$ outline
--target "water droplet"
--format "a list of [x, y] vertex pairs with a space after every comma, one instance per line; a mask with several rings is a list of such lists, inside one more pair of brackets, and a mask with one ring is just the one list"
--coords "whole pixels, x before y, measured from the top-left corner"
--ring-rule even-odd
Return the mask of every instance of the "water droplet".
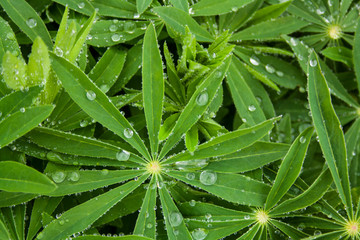
[[109, 86], [106, 84], [104, 84], [100, 86], [100, 90], [105, 93], [109, 90]]
[[56, 47], [54, 51], [57, 56], [62, 57], [63, 56], [63, 52], [61, 48], [60, 47]]
[[299, 140], [300, 143], [305, 143], [306, 142], [306, 138], [303, 136], [301, 136]]
[[325, 13], [325, 9], [323, 8], [318, 8], [316, 11], [317, 14], [320, 15], [321, 15]]
[[293, 38], [290, 38], [290, 44], [293, 46], [297, 46], [298, 42], [297, 39]]
[[194, 180], [195, 178], [195, 173], [187, 173], [186, 176], [187, 179], [190, 180]]
[[207, 234], [207, 230], [203, 228], [198, 228], [194, 230], [191, 233], [192, 236], [194, 240], [202, 240], [206, 238]]
[[65, 221], [61, 219], [60, 221], [59, 219], [59, 225], [64, 225], [65, 223]]
[[276, 71], [276, 75], [279, 77], [283, 77], [284, 75], [285, 74], [281, 71]]
[[238, 8], [237, 7], [233, 7], [230, 9], [234, 12], [238, 11]]
[[135, 13], [133, 17], [134, 19], [138, 19], [140, 16], [140, 14], [136, 13]]
[[25, 112], [25, 108], [23, 106], [21, 109], [20, 107], [20, 112], [23, 113]]
[[107, 175], [109, 172], [109, 170], [107, 169], [102, 169], [101, 174], [103, 175]]
[[130, 155], [131, 154], [127, 151], [123, 150], [121, 152], [120, 150], [117, 154], [116, 152], [116, 159], [120, 161], [125, 161], [129, 159]]
[[72, 172], [68, 174], [68, 180], [74, 182], [80, 181], [79, 180], [80, 178], [80, 174], [77, 172]]
[[81, 9], [85, 7], [85, 3], [84, 2], [80, 2], [78, 5], [79, 8]]
[[132, 22], [125, 22], [124, 27], [124, 31], [131, 34], [135, 32], [136, 26], [136, 24], [135, 23], [131, 21]]
[[211, 171], [206, 170], [202, 172], [201, 171], [200, 178], [200, 182], [205, 185], [212, 185], [216, 182], [217, 178], [217, 174], [216, 173]]
[[208, 220], [212, 217], [211, 213], [206, 213], [205, 216], [206, 219]]
[[269, 64], [268, 63], [265, 67], [266, 71], [272, 74], [272, 73], [276, 73], [274, 72], [276, 71], [274, 67]]
[[196, 201], [192, 199], [189, 203], [190, 206], [194, 207], [196, 205]]
[[124, 128], [124, 136], [129, 139], [132, 138], [133, 134], [133, 132], [130, 128], [126, 128], [125, 130]]
[[110, 25], [109, 29], [111, 32], [115, 32], [118, 28], [117, 26], [112, 24], [113, 25]]
[[249, 215], [245, 215], [244, 218], [245, 220], [249, 220], [250, 218], [250, 216]]
[[85, 120], [81, 120], [83, 121], [80, 121], [80, 127], [86, 127], [88, 124], [89, 123]]
[[64, 181], [66, 176], [67, 175], [63, 172], [61, 171], [57, 171], [52, 174], [52, 178], [55, 183], [60, 183]]
[[91, 90], [90, 90], [86, 92], [86, 96], [88, 100], [92, 101], [96, 99], [96, 93]]
[[208, 93], [205, 91], [202, 92], [197, 96], [196, 101], [197, 105], [202, 106], [206, 105], [208, 102]]
[[151, 229], [153, 227], [152, 223], [148, 223], [146, 226], [146, 228]]
[[253, 105], [249, 105], [248, 108], [248, 109], [250, 112], [254, 112], [256, 109], [257, 108]]
[[7, 32], [6, 38], [10, 40], [14, 40], [15, 38], [15, 37], [14, 33], [10, 32], [8, 34]]
[[319, 230], [315, 230], [314, 233], [314, 235], [321, 235], [322, 232]]
[[113, 34], [111, 37], [111, 38], [113, 42], [117, 42], [121, 40], [122, 35], [117, 34]]
[[189, 11], [188, 11], [191, 16], [192, 14], [193, 16], [194, 12], [192, 8], [189, 8]]
[[317, 60], [315, 59], [311, 59], [310, 62], [310, 66], [312, 67], [316, 67], [317, 65]]
[[178, 212], [172, 212], [169, 217], [169, 221], [172, 227], [176, 227], [180, 225], [181, 224], [183, 219], [182, 215]]
[[255, 66], [258, 66], [260, 63], [260, 61], [257, 57], [253, 56], [251, 58], [250, 56], [250, 60], [249, 58], [251, 64]]
[[30, 18], [26, 20], [26, 25], [27, 23], [28, 27], [32, 28], [36, 27], [37, 23], [37, 21], [35, 19], [31, 18]]

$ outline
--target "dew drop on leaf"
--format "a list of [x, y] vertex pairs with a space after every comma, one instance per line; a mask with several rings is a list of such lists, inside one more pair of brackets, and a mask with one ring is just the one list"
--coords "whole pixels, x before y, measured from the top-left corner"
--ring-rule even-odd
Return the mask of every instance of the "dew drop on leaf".
[[302, 143], [305, 143], [306, 139], [304, 136], [301, 136], [299, 140], [301, 144]]
[[194, 180], [195, 178], [195, 174], [193, 173], [187, 173], [186, 176], [187, 179], [190, 180]]
[[197, 105], [202, 106], [206, 105], [208, 102], [208, 93], [205, 91], [202, 92], [197, 96], [196, 101]]
[[107, 169], [103, 169], [101, 172], [102, 175], [107, 175], [109, 172], [109, 170]]
[[121, 35], [117, 34], [113, 34], [111, 37], [111, 38], [113, 42], [117, 42], [121, 40]]
[[196, 205], [196, 201], [192, 199], [189, 203], [190, 206], [194, 207]]
[[201, 172], [200, 177], [200, 182], [205, 185], [213, 185], [217, 180], [217, 174], [215, 172], [204, 170], [206, 171]]
[[52, 178], [55, 183], [60, 183], [64, 181], [66, 176], [67, 175], [63, 172], [61, 171], [57, 171], [52, 174]]
[[130, 155], [131, 154], [127, 151], [123, 150], [116, 153], [116, 159], [120, 161], [125, 161], [129, 159]]
[[253, 56], [252, 57], [251, 56], [249, 60], [252, 65], [257, 66], [260, 64], [260, 61], [257, 57]]
[[132, 138], [133, 134], [133, 131], [129, 128], [124, 129], [124, 133], [123, 131], [125, 137], [129, 139]]
[[21, 109], [20, 107], [20, 112], [23, 113], [25, 112], [25, 108], [23, 106]]
[[81, 120], [83, 121], [80, 121], [80, 127], [86, 127], [88, 124], [89, 123], [85, 120]]
[[249, 215], [245, 215], [244, 218], [245, 220], [249, 220], [250, 218], [250, 216]]
[[272, 74], [273, 73], [276, 71], [274, 67], [269, 64], [268, 63], [265, 67], [266, 71]]
[[146, 228], [151, 229], [153, 227], [152, 223], [148, 223], [146, 226]]
[[169, 221], [172, 227], [176, 227], [180, 225], [183, 219], [182, 215], [178, 212], [172, 212], [169, 216]]
[[110, 25], [109, 29], [111, 32], [115, 32], [118, 28], [116, 25], [112, 24], [113, 25]]
[[312, 67], [316, 67], [317, 66], [317, 62], [316, 59], [311, 59], [310, 62], [310, 66]]
[[297, 46], [298, 42], [295, 38], [290, 38], [290, 44], [293, 46]]
[[126, 22], [124, 25], [124, 31], [131, 34], [135, 32], [136, 26], [136, 24], [135, 23], [130, 21], [131, 22]]
[[96, 99], [96, 93], [91, 90], [90, 90], [86, 92], [86, 96], [88, 100], [92, 101]]
[[34, 18], [30, 18], [26, 20], [26, 25], [27, 23], [28, 27], [32, 28], [36, 27], [37, 23], [37, 22]]
[[284, 73], [280, 71], [276, 71], [276, 75], [279, 77], [283, 77], [284, 75]]
[[194, 240], [202, 240], [206, 238], [207, 234], [207, 233], [206, 229], [202, 228], [198, 228], [194, 230], [191, 233], [192, 236]]
[[85, 7], [85, 3], [84, 2], [80, 2], [78, 5], [79, 8], [81, 9]]
[[80, 178], [80, 174], [77, 172], [72, 172], [68, 174], [68, 180], [74, 182], [80, 181], [79, 180]]
[[257, 108], [253, 105], [249, 105], [248, 108], [248, 109], [250, 112], [254, 112], [256, 109]]

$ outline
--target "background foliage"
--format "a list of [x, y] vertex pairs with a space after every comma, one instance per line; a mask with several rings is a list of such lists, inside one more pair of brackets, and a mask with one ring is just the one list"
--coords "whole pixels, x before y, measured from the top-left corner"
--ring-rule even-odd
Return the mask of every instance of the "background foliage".
[[350, 0], [296, 0], [290, 1], [264, 0], [51, 0], [0, 0], [0, 58], [1, 70], [0, 93], [0, 239], [39, 240], [81, 239], [88, 240], [115, 239], [129, 240], [156, 239], [356, 239], [360, 239], [359, 162], [360, 145], [359, 140], [360, 41], [359, 2]]

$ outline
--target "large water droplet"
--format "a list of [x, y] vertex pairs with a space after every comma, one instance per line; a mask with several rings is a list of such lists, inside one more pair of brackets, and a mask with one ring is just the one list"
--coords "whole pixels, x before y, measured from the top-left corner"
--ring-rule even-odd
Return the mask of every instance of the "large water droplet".
[[129, 159], [130, 155], [131, 154], [127, 151], [123, 150], [121, 152], [120, 150], [117, 154], [116, 152], [116, 159], [120, 161], [125, 161]]
[[258, 66], [260, 64], [260, 60], [255, 56], [251, 56], [253, 57], [249, 57], [251, 58], [249, 59], [251, 64], [255, 66]]
[[102, 175], [107, 175], [109, 172], [109, 170], [107, 169], [103, 169], [101, 172]]
[[26, 25], [27, 23], [28, 27], [32, 28], [36, 27], [37, 23], [37, 22], [34, 18], [30, 18], [26, 20]]
[[59, 47], [55, 47], [54, 51], [57, 56], [62, 57], [63, 56], [63, 52], [61, 48]]
[[250, 112], [254, 112], [256, 109], [257, 108], [253, 105], [249, 105], [248, 108], [248, 109]]
[[77, 172], [72, 172], [68, 174], [68, 180], [74, 182], [80, 181], [79, 180], [80, 178], [80, 174]]
[[306, 139], [304, 136], [301, 136], [299, 140], [300, 143], [305, 143]]
[[113, 42], [117, 42], [121, 40], [122, 35], [117, 34], [113, 34], [111, 37], [111, 38]]
[[85, 3], [84, 2], [80, 2], [78, 5], [79, 8], [81, 9], [85, 7]]
[[65, 173], [61, 171], [56, 171], [58, 172], [54, 172], [52, 175], [52, 178], [55, 183], [60, 183], [64, 181], [66, 176], [66, 173]]
[[195, 178], [195, 173], [187, 173], [186, 176], [187, 179], [190, 180], [194, 180]]
[[272, 74], [273, 73], [276, 71], [274, 67], [269, 64], [268, 63], [265, 67], [266, 71]]
[[196, 205], [196, 201], [192, 199], [189, 203], [190, 206], [194, 207]]
[[128, 128], [124, 129], [124, 136], [129, 139], [130, 138], [132, 138], [133, 134], [133, 133], [132, 129]]
[[176, 227], [180, 225], [183, 219], [182, 215], [178, 212], [172, 212], [169, 217], [169, 221], [172, 227]]
[[312, 67], [316, 67], [317, 65], [317, 60], [315, 59], [311, 59], [310, 62], [310, 66]]
[[217, 178], [217, 174], [216, 173], [211, 171], [206, 170], [202, 172], [201, 171], [200, 178], [200, 182], [205, 185], [212, 185], [216, 182]]
[[137, 25], [133, 22], [125, 22], [124, 27], [124, 31], [131, 34], [135, 32], [136, 26]]
[[244, 218], [245, 220], [249, 220], [250, 218], [250, 216], [249, 215], [245, 215]]
[[110, 25], [109, 29], [111, 32], [115, 32], [118, 28], [116, 25], [112, 24], [113, 25]]
[[21, 109], [20, 107], [20, 112], [23, 113], [26, 111], [24, 107], [22, 107]]
[[134, 19], [138, 19], [140, 16], [140, 14], [136, 13], [135, 13], [133, 17]]
[[206, 238], [207, 234], [207, 230], [203, 228], [198, 228], [194, 230], [191, 233], [192, 236], [194, 240], [202, 240]]
[[196, 101], [197, 105], [202, 106], [206, 105], [208, 102], [208, 93], [205, 91], [202, 92], [197, 96]]
[[86, 92], [86, 96], [88, 100], [92, 101], [96, 99], [96, 93], [91, 90], [90, 90]]
[[83, 121], [80, 121], [80, 127], [86, 127], [88, 124], [89, 123], [85, 120], [81, 120]]
[[293, 46], [297, 46], [298, 42], [295, 38], [290, 38], [290, 44]]

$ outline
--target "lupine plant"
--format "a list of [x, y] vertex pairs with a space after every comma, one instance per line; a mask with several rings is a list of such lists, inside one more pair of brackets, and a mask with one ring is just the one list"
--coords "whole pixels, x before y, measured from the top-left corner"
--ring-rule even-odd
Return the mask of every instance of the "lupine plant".
[[0, 0], [0, 171], [0, 240], [71, 240], [138, 240], [161, 239], [181, 240], [252, 239], [360, 239], [360, 102], [360, 23], [358, 1], [346, 0], [340, 1], [296, 0], [290, 1], [258, 0]]

